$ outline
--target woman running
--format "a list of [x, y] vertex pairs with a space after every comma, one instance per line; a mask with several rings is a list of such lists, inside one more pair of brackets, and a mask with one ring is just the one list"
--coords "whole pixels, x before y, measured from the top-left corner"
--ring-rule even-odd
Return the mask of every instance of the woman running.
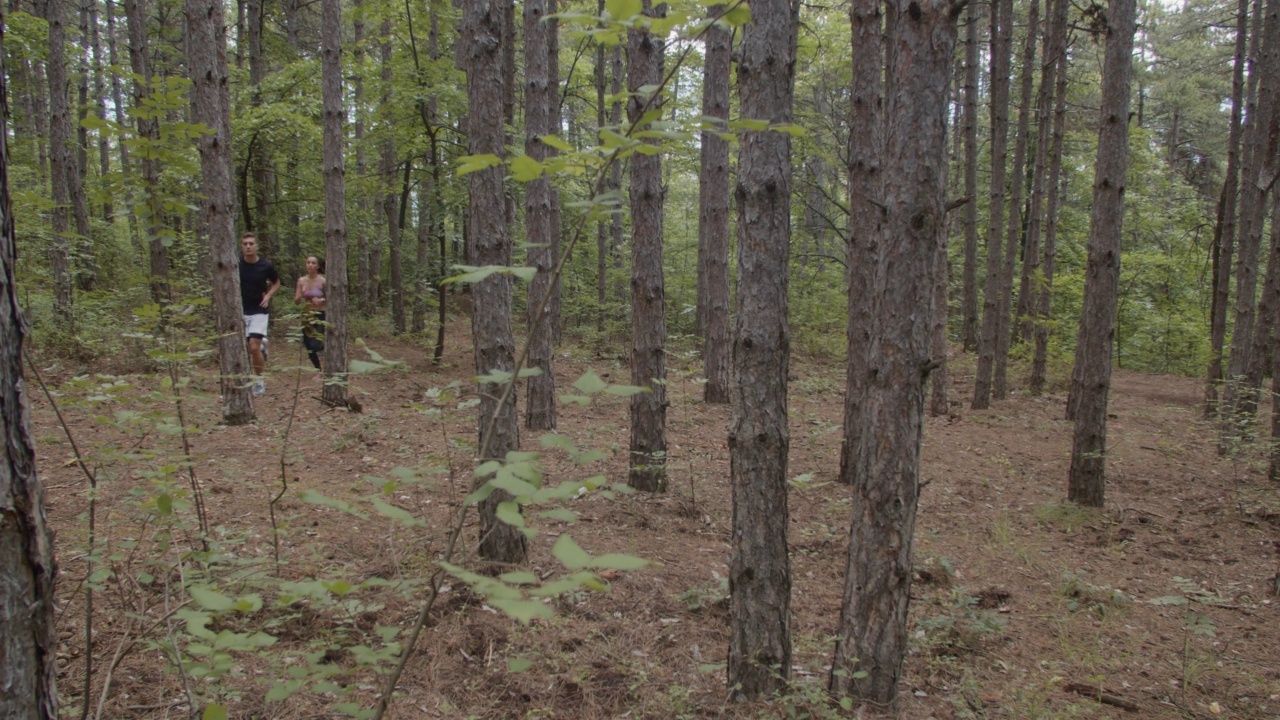
[[307, 256], [306, 261], [306, 275], [298, 278], [295, 290], [295, 303], [305, 303], [304, 314], [303, 344], [315, 369], [321, 369], [320, 354], [324, 350], [325, 294], [325, 280], [321, 261], [315, 256]]

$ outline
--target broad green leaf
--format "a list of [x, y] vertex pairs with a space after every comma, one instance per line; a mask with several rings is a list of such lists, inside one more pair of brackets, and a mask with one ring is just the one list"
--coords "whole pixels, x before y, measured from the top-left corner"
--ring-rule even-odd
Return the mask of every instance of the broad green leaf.
[[188, 589], [188, 594], [196, 604], [205, 609], [215, 612], [224, 612], [233, 609], [236, 601], [209, 588], [198, 586], [193, 586]]
[[217, 704], [209, 704], [204, 709], [201, 716], [201, 720], [228, 720], [228, 712], [225, 707]]
[[512, 178], [518, 182], [529, 182], [538, 178], [542, 175], [544, 169], [541, 163], [526, 155], [521, 155], [514, 158], [510, 163], [510, 169]]
[[562, 508], [558, 508], [538, 513], [540, 517], [556, 520], [572, 524], [577, 521], [577, 515], [568, 509]]
[[505, 491], [518, 498], [530, 497], [536, 493], [537, 488], [531, 484], [525, 481], [520, 479], [509, 473], [498, 473], [500, 474], [488, 483], [494, 487]]
[[607, 393], [618, 396], [627, 397], [643, 393], [652, 392], [652, 388], [638, 386], [624, 385], [610, 385], [603, 390]]
[[484, 375], [478, 376], [476, 379], [478, 383], [500, 385], [507, 383], [512, 379], [512, 375], [509, 371], [499, 370], [495, 369]]
[[578, 570], [588, 567], [592, 560], [591, 556], [584, 550], [568, 535], [561, 535], [554, 544], [552, 550], [553, 555], [571, 570]]
[[260, 595], [256, 594], [250, 594], [236, 598], [233, 609], [238, 612], [244, 613], [257, 612], [262, 608], [263, 602]]
[[479, 155], [466, 156], [458, 158], [459, 165], [456, 171], [456, 176], [462, 176], [474, 172], [498, 166], [501, 164], [501, 160], [497, 155], [489, 154], [481, 154]]
[[524, 519], [519, 509], [519, 505], [513, 502], [508, 501], [499, 503], [495, 511], [496, 518], [500, 521], [512, 526], [520, 528], [525, 527]]
[[573, 383], [573, 387], [583, 393], [588, 395], [596, 393], [606, 389], [609, 385], [592, 371], [589, 370]]
[[576, 448], [570, 439], [563, 435], [556, 433], [547, 433], [539, 437], [539, 444], [545, 448], [558, 448], [571, 453], [576, 451]]
[[164, 493], [156, 497], [156, 507], [158, 512], [162, 515], [167, 516], [172, 514], [173, 508], [173, 497], [167, 493]]
[[520, 370], [517, 376], [521, 378], [536, 377], [543, 375], [543, 370], [538, 367], [527, 367]]
[[539, 581], [538, 577], [531, 572], [525, 571], [514, 571], [500, 575], [499, 579], [507, 583], [515, 585], [536, 585]]
[[802, 127], [793, 123], [784, 123], [782, 124], [777, 124], [770, 127], [771, 130], [785, 133], [793, 137], [799, 138], [805, 136], [806, 130]]
[[509, 273], [517, 278], [526, 282], [529, 282], [533, 280], [537, 273], [537, 267], [521, 266], [509, 268]]
[[545, 135], [538, 138], [545, 144], [563, 152], [571, 152], [574, 150], [573, 146], [558, 137], [554, 135]]
[[299, 499], [307, 503], [320, 505], [338, 510], [353, 515], [362, 519], [367, 519], [367, 515], [359, 511], [349, 503], [345, 501], [325, 496], [311, 488], [305, 490], [299, 495]]
[[381, 514], [399, 522], [407, 527], [419, 527], [427, 525], [424, 521], [415, 517], [409, 512], [386, 502], [377, 496], [372, 496], [371, 502], [375, 509]]
[[334, 581], [322, 581], [325, 588], [335, 595], [340, 596], [344, 596], [352, 591], [353, 587], [346, 581], [340, 578]]
[[511, 658], [508, 663], [508, 672], [513, 673], [519, 673], [529, 669], [533, 664], [532, 660], [520, 658]]
[[495, 608], [505, 613], [514, 619], [526, 625], [535, 619], [552, 619], [554, 615], [550, 607], [537, 600], [513, 599], [501, 599], [489, 597], [489, 604]]
[[265, 697], [267, 702], [279, 702], [288, 698], [301, 689], [303, 683], [298, 680], [293, 680], [283, 683], [275, 681]]
[[606, 0], [605, 5], [605, 10], [612, 19], [617, 21], [621, 21], [629, 19], [641, 13], [643, 9], [643, 5], [641, 0]]
[[739, 27], [745, 25], [750, 21], [751, 15], [749, 5], [745, 2], [740, 2], [727, 12], [722, 15], [720, 19], [733, 27]]
[[767, 120], [759, 120], [743, 118], [730, 122], [730, 127], [735, 130], [764, 131], [769, 128], [769, 124]]
[[559, 397], [561, 402], [567, 405], [572, 404], [583, 407], [588, 406], [591, 402], [591, 398], [587, 396], [564, 394]]
[[380, 363], [359, 360], [357, 359], [351, 359], [348, 364], [348, 369], [351, 374], [368, 374], [382, 369], [386, 366]]

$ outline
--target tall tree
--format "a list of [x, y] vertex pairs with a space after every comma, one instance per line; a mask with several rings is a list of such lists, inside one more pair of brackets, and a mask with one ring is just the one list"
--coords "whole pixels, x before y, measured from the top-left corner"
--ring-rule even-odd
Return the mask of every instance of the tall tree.
[[225, 29], [222, 3], [218, 0], [185, 0], [190, 54], [188, 65], [192, 83], [192, 117], [213, 132], [201, 136], [198, 142], [202, 166], [201, 201], [213, 264], [214, 313], [217, 332], [223, 421], [232, 425], [248, 423], [254, 418], [254, 410], [247, 380], [251, 372], [245, 340], [239, 274], [240, 250], [235, 236], [232, 146]]
[[24, 380], [23, 357], [27, 325], [20, 306], [16, 274], [17, 245], [8, 176], [8, 92], [3, 41], [6, 8], [0, 5], [0, 428], [2, 435], [0, 457], [0, 586], [0, 659], [0, 717], [39, 720], [55, 720], [59, 717], [56, 681], [58, 673], [54, 591], [56, 572], [52, 534], [46, 524], [43, 489], [36, 470], [36, 447], [31, 425], [28, 392], [30, 385]]
[[[632, 254], [631, 287], [632, 308], [631, 383], [650, 390], [632, 396], [630, 406], [630, 484], [640, 490], [659, 492], [666, 489], [666, 448], [665, 346], [666, 338], [664, 277], [663, 272], [663, 207], [662, 164], [660, 155], [639, 153], [630, 157], [630, 198], [632, 222]], [[664, 39], [646, 29], [630, 29], [628, 33], [628, 116], [633, 123], [639, 123], [643, 114], [661, 109], [661, 98], [645, 88], [657, 88], [662, 81]], [[644, 0], [644, 13], [652, 17], [665, 14], [665, 5], [654, 8], [649, 0]]]
[[1107, 413], [1112, 367], [1111, 359], [1115, 328], [1128, 152], [1129, 101], [1136, 8], [1136, 0], [1111, 0], [1106, 20], [1106, 46], [1101, 92], [1101, 113], [1088, 246], [1084, 296], [1071, 393], [1075, 421], [1067, 499], [1083, 505], [1100, 507], [1104, 505]]
[[962, 292], [962, 343], [965, 350], [971, 352], [979, 348], [977, 261], [978, 245], [978, 205], [977, 198], [978, 140], [978, 86], [980, 62], [979, 31], [980, 16], [978, 3], [969, 2], [966, 8], [966, 21], [963, 140], [964, 144], [964, 192], [969, 201], [964, 208], [964, 230]]
[[61, 327], [70, 331], [73, 325], [73, 271], [71, 265], [71, 185], [78, 172], [73, 149], [69, 102], [69, 80], [66, 59], [66, 35], [63, 6], [63, 0], [34, 0], [36, 12], [47, 21], [49, 54], [45, 64], [49, 93], [48, 116], [48, 133], [50, 153], [50, 173], [53, 207], [51, 212], [53, 236], [50, 251], [50, 260], [54, 283], [54, 316]]
[[991, 167], [988, 215], [987, 264], [983, 304], [982, 329], [972, 409], [984, 409], [990, 406], [993, 376], [998, 344], [1002, 259], [1004, 232], [1008, 127], [1010, 58], [1012, 39], [1012, 0], [992, 0], [990, 10], [990, 83]]
[[[151, 283], [150, 288], [153, 302], [164, 303], [168, 301], [170, 271], [167, 247], [163, 235], [163, 199], [160, 192], [161, 164], [157, 152], [143, 152], [139, 163], [145, 201], [145, 206], [140, 213], [142, 221], [143, 234], [147, 244]], [[133, 73], [133, 108], [146, 108], [151, 94], [151, 76], [147, 6], [145, 0], [124, 0], [129, 42], [130, 67]], [[138, 137], [150, 146], [159, 143], [159, 119], [155, 114], [144, 110], [136, 113]], [[232, 237], [232, 252], [239, 253]]]
[[344, 161], [345, 107], [343, 102], [341, 34], [342, 28], [342, 13], [341, 0], [323, 0], [321, 36], [322, 89], [324, 213], [326, 268], [326, 338], [323, 365], [325, 376], [322, 400], [332, 406], [347, 405], [347, 321], [349, 309], [348, 292], [345, 167]]
[[1244, 97], [1244, 71], [1248, 30], [1249, 0], [1237, 0], [1236, 31], [1232, 81], [1231, 110], [1225, 178], [1219, 197], [1211, 251], [1212, 257], [1212, 293], [1210, 317], [1210, 356], [1205, 389], [1205, 417], [1217, 415], [1220, 388], [1223, 378], [1223, 355], [1232, 263], [1235, 250], [1240, 151]]
[[[716, 126], [704, 130], [701, 136], [699, 190], [699, 231], [697, 289], [697, 332], [703, 339], [704, 373], [707, 381], [704, 387], [704, 401], [711, 403], [729, 403], [730, 339], [729, 295], [730, 287], [728, 267], [729, 243], [729, 143], [719, 134], [726, 132], [729, 114], [732, 35], [728, 29], [717, 22], [704, 33], [705, 51], [702, 97], [702, 114], [705, 122], [714, 122]], [[726, 6], [717, 4], [709, 9], [710, 17], [719, 17]]]
[[[556, 403], [553, 359], [554, 307], [550, 296], [556, 279], [552, 276], [558, 253], [558, 192], [548, 176], [543, 175], [526, 184], [524, 206], [529, 247], [527, 263], [537, 269], [528, 291], [527, 313], [529, 352], [528, 366], [539, 370], [541, 374], [528, 378], [525, 426], [532, 430], [550, 430], [556, 427]], [[554, 0], [526, 0], [524, 4], [525, 74], [525, 153], [533, 160], [544, 162], [556, 154], [554, 148], [541, 141], [541, 136], [559, 134], [556, 119], [559, 101], [557, 67], [552, 60], [558, 48]]]
[[381, 78], [382, 84], [381, 111], [383, 115], [382, 138], [380, 145], [380, 167], [383, 185], [382, 207], [387, 230], [390, 272], [391, 312], [393, 330], [397, 335], [407, 330], [404, 297], [402, 247], [403, 210], [396, 191], [397, 171], [395, 139], [393, 133], [393, 83], [391, 29], [390, 18], [384, 18], [379, 29], [381, 52]]
[[851, 48], [850, 126], [851, 130], [848, 163], [850, 217], [846, 267], [849, 300], [847, 312], [847, 371], [839, 481], [854, 486], [859, 465], [864, 395], [870, 378], [866, 350], [872, 329], [872, 308], [869, 301], [874, 275], [874, 264], [883, 216], [881, 205], [884, 190], [881, 159], [884, 131], [882, 96], [885, 59], [882, 31], [882, 0], [856, 0], [850, 4]]
[[1034, 70], [1039, 19], [1039, 0], [1030, 0], [1028, 7], [1028, 22], [1020, 71], [1019, 115], [1015, 135], [1015, 148], [1010, 183], [1006, 242], [1000, 279], [1000, 293], [997, 310], [995, 365], [993, 373], [993, 395], [996, 400], [1004, 400], [1008, 395], [1007, 378], [1008, 360], [1011, 337], [1011, 320], [1013, 279], [1023, 226], [1022, 208], [1023, 188], [1027, 176], [1026, 161], [1032, 106]]
[[886, 3], [887, 69], [885, 76], [885, 137], [883, 156], [883, 216], [869, 293], [851, 301], [871, 304], [871, 328], [864, 352], [868, 369], [852, 501], [852, 525], [843, 601], [829, 686], [832, 692], [884, 704], [894, 700], [907, 648], [907, 615], [912, 574], [912, 546], [919, 491], [919, 475], [925, 398], [929, 373], [936, 362], [931, 334], [937, 251], [945, 230], [946, 154], [946, 114], [957, 18], [963, 4], [942, 0], [891, 0]]
[[[729, 686], [749, 699], [784, 689], [791, 665], [790, 608], [791, 582], [787, 540], [787, 460], [789, 444], [787, 400], [790, 336], [787, 314], [788, 268], [791, 235], [790, 204], [792, 181], [790, 134], [773, 130], [744, 132], [735, 191], [739, 215], [738, 289], [733, 344], [732, 414], [729, 437], [733, 510], [733, 542], [729, 573], [730, 607]], [[799, 0], [756, 0], [744, 31], [738, 70], [742, 117], [784, 126], [792, 121]]]
[[[506, 11], [512, 0], [464, 0], [460, 42], [464, 44], [460, 54], [467, 74], [468, 110], [468, 151], [473, 155], [489, 154], [500, 157], [504, 156], [504, 52], [502, 46]], [[496, 371], [514, 373], [515, 349], [511, 326], [512, 288], [510, 276], [497, 272], [473, 286], [472, 328], [477, 376], [485, 377]], [[505, 210], [504, 167], [496, 166], [468, 174], [470, 194], [467, 219], [471, 260], [474, 264], [510, 266], [512, 258], [512, 243]], [[519, 450], [519, 428], [514, 389], [490, 381], [480, 380], [479, 442], [482, 460], [504, 460], [508, 452]], [[480, 503], [480, 557], [507, 563], [522, 563], [527, 553], [525, 537], [518, 529], [497, 519], [497, 505], [510, 499], [504, 491], [495, 491]]]

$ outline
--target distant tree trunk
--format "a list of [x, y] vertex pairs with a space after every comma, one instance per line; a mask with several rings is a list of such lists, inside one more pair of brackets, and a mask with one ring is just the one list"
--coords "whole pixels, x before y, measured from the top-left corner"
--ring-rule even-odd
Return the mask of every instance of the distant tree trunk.
[[1066, 34], [1068, 11], [1066, 0], [1054, 0], [1051, 32], [1055, 48], [1048, 55], [1054, 59], [1053, 95], [1054, 105], [1049, 154], [1049, 164], [1046, 175], [1047, 189], [1045, 216], [1045, 237], [1040, 267], [1041, 281], [1031, 291], [1034, 295], [1034, 349], [1029, 391], [1030, 395], [1041, 395], [1046, 384], [1050, 312], [1056, 255], [1057, 219], [1062, 179], [1061, 169], [1065, 128], [1067, 77], [1067, 45]]
[[[36, 446], [30, 422], [29, 385], [23, 377], [23, 351], [27, 325], [17, 299], [15, 222], [8, 179], [7, 112], [0, 114], [0, 420], [4, 446], [0, 456], [0, 587], [0, 659], [0, 718], [55, 720], [59, 717], [56, 679], [58, 675], [55, 584], [56, 569], [52, 534], [46, 524], [43, 487], [36, 472]], [[0, 53], [0, 98], [9, 98], [4, 53]], [[4, 25], [7, 8], [0, 7], [0, 26]]]
[[1019, 113], [1015, 136], [1015, 149], [1010, 181], [1006, 241], [1000, 280], [1000, 293], [997, 310], [995, 365], [993, 375], [993, 395], [995, 400], [1005, 400], [1008, 394], [1007, 372], [1011, 337], [1011, 321], [1013, 280], [1023, 225], [1021, 214], [1024, 182], [1027, 175], [1027, 147], [1032, 109], [1034, 71], [1039, 18], [1039, 0], [1030, 0], [1028, 10], [1028, 25], [1021, 63]]
[[[244, 161], [251, 165], [245, 169], [251, 175], [255, 202], [255, 218], [250, 225], [246, 211], [246, 227], [256, 233], [260, 253], [272, 253], [286, 282], [299, 276], [301, 271], [296, 258], [285, 254], [276, 247], [277, 238], [272, 234], [269, 219], [271, 143], [264, 141], [252, 143], [254, 150]], [[262, 83], [266, 76], [266, 65], [262, 45], [265, 0], [249, 0], [246, 4], [250, 77], [253, 106], [260, 106], [262, 102]]]
[[345, 204], [344, 129], [345, 109], [343, 101], [341, 43], [342, 15], [341, 0], [323, 0], [321, 33], [323, 140], [322, 170], [324, 183], [326, 278], [326, 333], [323, 366], [325, 378], [322, 401], [332, 406], [348, 405], [347, 372], [348, 364], [347, 347], [348, 289], [346, 215]]
[[[362, 0], [354, 0], [353, 27], [352, 69], [355, 165], [357, 178], [367, 178], [367, 167], [364, 142], [365, 114], [363, 73], [364, 69], [364, 8]], [[357, 279], [353, 305], [356, 312], [365, 317], [371, 316], [375, 309], [371, 300], [372, 282], [370, 263], [369, 214], [369, 201], [365, 193], [359, 193], [355, 222]]]
[[1249, 0], [1238, 0], [1232, 87], [1232, 106], [1225, 177], [1218, 203], [1212, 250], [1212, 302], [1210, 316], [1211, 358], [1207, 372], [1204, 417], [1214, 417], [1218, 414], [1219, 391], [1223, 378], [1222, 366], [1232, 262], [1235, 248], [1241, 136], [1244, 95], [1244, 70], [1248, 32]]
[[1035, 156], [1032, 170], [1026, 234], [1015, 321], [1014, 341], [1027, 342], [1033, 337], [1036, 294], [1034, 287], [1041, 265], [1040, 239], [1043, 227], [1043, 210], [1052, 118], [1050, 108], [1053, 98], [1053, 79], [1056, 66], [1055, 42], [1057, 4], [1063, 0], [1052, 0], [1046, 7], [1045, 30], [1043, 34], [1043, 59], [1035, 104], [1036, 130]]
[[[1275, 482], [1280, 479], [1280, 442], [1276, 442], [1280, 437], [1280, 402], [1272, 402], [1272, 412], [1269, 479]], [[1272, 244], [1280, 243], [1280, 193], [1273, 193], [1273, 206], [1271, 222]], [[1280, 398], [1280, 373], [1273, 373], [1272, 382], [1272, 398]], [[1280, 340], [1270, 351], [1276, 356], [1280, 356]], [[1280, 339], [1280, 332], [1276, 337]]]
[[1084, 296], [1073, 376], [1074, 434], [1067, 500], [1086, 506], [1100, 507], [1104, 505], [1107, 413], [1111, 376], [1111, 358], [1116, 318], [1128, 147], [1128, 114], [1135, 22], [1135, 0], [1111, 0], [1107, 17], [1107, 38], [1101, 90], [1101, 115], [1090, 226]]
[[77, 6], [79, 10], [80, 34], [80, 43], [72, 45], [75, 61], [72, 69], [77, 80], [78, 100], [74, 118], [77, 140], [74, 151], [75, 170], [69, 190], [77, 238], [75, 243], [79, 264], [75, 274], [75, 283], [80, 290], [89, 291], [94, 289], [97, 281], [97, 265], [85, 189], [88, 161], [88, 132], [82, 123], [89, 111], [88, 93], [89, 69], [85, 64], [84, 46], [87, 42], [88, 30], [87, 13], [85, 7]]
[[[460, 40], [464, 45], [460, 54], [466, 68], [469, 109], [467, 120], [469, 153], [504, 156], [504, 52], [501, 44], [504, 34], [505, 14], [510, 1], [464, 0]], [[512, 285], [508, 275], [495, 274], [473, 286], [472, 332], [474, 337], [476, 374], [483, 376], [495, 371], [514, 372], [515, 350], [511, 327]], [[469, 174], [468, 244], [475, 264], [509, 266], [512, 259], [512, 243], [505, 210], [504, 167], [497, 166]], [[514, 387], [500, 406], [503, 385], [481, 381], [478, 389], [481, 399], [479, 418], [479, 446], [482, 460], [504, 460], [508, 452], [519, 450], [519, 430]], [[509, 563], [522, 563], [527, 553], [525, 536], [516, 528], [497, 519], [497, 505], [511, 499], [504, 491], [495, 491], [480, 503], [480, 556], [487, 560]]]
[[1268, 151], [1268, 132], [1276, 105], [1270, 58], [1279, 51], [1280, 40], [1269, 42], [1277, 26], [1275, 19], [1277, 0], [1268, 0], [1265, 13], [1255, 15], [1255, 36], [1260, 36], [1256, 46], [1251, 46], [1248, 96], [1255, 102], [1246, 108], [1245, 144], [1241, 176], [1239, 206], [1239, 249], [1236, 280], [1237, 295], [1228, 374], [1223, 403], [1226, 413], [1219, 451], [1224, 451], [1238, 440], [1247, 429], [1256, 409], [1256, 398], [1249, 397], [1252, 386], [1245, 381], [1249, 366], [1254, 329], [1258, 255], [1262, 237], [1266, 187], [1261, 185], [1262, 170]]
[[990, 82], [991, 148], [991, 168], [986, 280], [984, 291], [982, 329], [972, 409], [985, 409], [990, 406], [993, 376], [998, 344], [1002, 257], [1005, 222], [1005, 195], [1008, 129], [1010, 56], [1012, 28], [1012, 0], [992, 0], [990, 12], [991, 58]]
[[856, 485], [861, 451], [864, 398], [870, 380], [867, 350], [874, 320], [871, 294], [874, 280], [874, 266], [884, 214], [882, 207], [884, 193], [881, 150], [885, 134], [882, 98], [885, 61], [881, 0], [854, 0], [850, 5], [852, 83], [850, 89], [850, 136], [848, 163], [849, 238], [846, 259], [846, 279], [848, 287], [846, 388], [843, 423], [843, 437], [838, 480], [843, 484]]
[[[384, 186], [382, 206], [387, 229], [389, 256], [389, 280], [391, 299], [391, 315], [394, 334], [402, 334], [407, 330], [404, 299], [402, 247], [402, 209], [397, 201], [396, 184], [398, 166], [395, 159], [396, 149], [392, 133], [386, 132], [381, 144], [381, 170]], [[381, 112], [388, 117], [392, 114], [392, 82], [393, 78], [392, 63], [391, 26], [390, 19], [384, 19], [380, 27], [381, 47], [381, 76], [383, 91], [381, 102]]]
[[966, 8], [966, 24], [964, 102], [964, 193], [969, 200], [964, 209], [964, 221], [962, 321], [962, 341], [965, 352], [973, 352], [979, 348], [977, 263], [978, 243], [977, 160], [978, 150], [977, 131], [978, 127], [979, 31], [980, 11], [977, 3], [969, 2]]
[[[106, 121], [107, 115], [106, 108], [107, 92], [102, 59], [103, 53], [97, 3], [88, 3], [84, 10], [87, 22], [91, 30], [88, 40], [91, 46], [92, 75], [94, 88], [94, 114], [97, 119]], [[97, 135], [98, 159], [100, 177], [107, 178], [111, 172], [111, 159], [110, 142], [106, 133], [99, 131]], [[102, 220], [107, 223], [112, 222], [114, 214], [112, 198], [108, 195], [102, 201]]]
[[[733, 343], [732, 414], [729, 437], [733, 510], [733, 540], [729, 574], [730, 600], [730, 643], [728, 659], [728, 685], [738, 697], [755, 698], [786, 688], [791, 666], [790, 605], [791, 582], [787, 540], [787, 460], [789, 445], [787, 398], [790, 335], [787, 314], [788, 268], [790, 247], [791, 143], [787, 133], [768, 130], [743, 133], [735, 193], [739, 215], [739, 281]], [[792, 121], [799, 2], [795, 0], [757, 0], [752, 6], [752, 17], [744, 30], [738, 73], [742, 117], [782, 125]]]
[[70, 331], [74, 325], [73, 302], [73, 274], [71, 266], [71, 206], [70, 187], [77, 172], [72, 144], [69, 98], [69, 84], [65, 48], [66, 41], [62, 4], [63, 0], [35, 0], [35, 10], [48, 22], [48, 46], [50, 50], [45, 65], [49, 91], [48, 130], [53, 208], [51, 212], [53, 234], [50, 253], [50, 261], [54, 284], [54, 297], [53, 308], [55, 320], [62, 329]]
[[[115, 22], [114, 2], [104, 2], [106, 20], [109, 64], [113, 67], [119, 65], [116, 29]], [[123, 92], [120, 80], [120, 73], [112, 71], [110, 75], [111, 81], [111, 94], [116, 118], [124, 118], [127, 111], [123, 101]], [[130, 171], [130, 157], [127, 145], [123, 143], [117, 143], [120, 155], [121, 170], [127, 176]]]
[[[438, 98], [433, 94], [426, 100], [426, 116], [429, 129], [427, 134], [428, 146], [425, 159], [427, 172], [423, 177], [421, 188], [419, 192], [420, 222], [416, 260], [415, 300], [412, 328], [415, 333], [424, 332], [426, 325], [426, 299], [430, 291], [429, 252], [432, 240], [436, 238], [438, 232], [441, 237], [440, 252], [442, 261], [445, 253], [443, 242], [443, 204], [438, 200], [443, 188], [439, 180], [438, 136], [440, 131], [438, 112]], [[436, 3], [429, 3], [428, 57], [434, 62], [439, 59], [439, 21]], [[441, 313], [444, 311], [445, 297], [442, 292], [439, 298]]]
[[239, 271], [240, 253], [234, 227], [234, 205], [232, 145], [223, 4], [217, 0], [185, 0], [190, 45], [189, 70], [192, 83], [192, 117], [215, 132], [198, 139], [202, 170], [201, 197], [213, 264], [213, 299], [218, 348], [223, 421], [230, 425], [246, 424], [254, 419], [254, 410], [247, 380], [251, 372], [244, 334], [243, 312], [240, 301]]
[[[666, 447], [665, 346], [666, 338], [663, 263], [663, 193], [660, 155], [636, 154], [630, 158], [630, 198], [632, 222], [632, 262], [631, 281], [632, 317], [631, 383], [651, 390], [632, 396], [630, 407], [631, 436], [630, 443], [630, 484], [641, 491], [660, 492], [666, 489]], [[661, 107], [661, 98], [635, 95], [642, 87], [659, 85], [662, 80], [664, 40], [646, 30], [628, 30], [628, 89], [633, 95], [628, 104], [629, 119], [635, 123], [644, 112]], [[656, 15], [649, 0], [644, 0], [645, 14]]]
[[[697, 290], [698, 335], [704, 339], [703, 348], [704, 373], [707, 381], [704, 387], [704, 401], [708, 403], [727, 403], [730, 399], [730, 358], [729, 317], [730, 287], [728, 266], [729, 244], [729, 143], [714, 131], [705, 131], [701, 134], [699, 197], [699, 232]], [[732, 35], [725, 27], [713, 26], [703, 35], [706, 43], [702, 108], [703, 118], [716, 118], [720, 121], [718, 132], [726, 132], [729, 114]], [[710, 16], [717, 17], [724, 11], [724, 5], [710, 7]]]
[[[597, 223], [597, 292], [596, 327], [598, 332], [603, 333], [606, 327], [607, 313], [608, 268], [607, 261], [609, 250], [609, 224], [604, 218]], [[606, 66], [605, 45], [597, 42], [594, 78], [596, 94], [597, 124], [597, 131], [607, 124], [606, 102]], [[605, 6], [604, 0], [597, 0], [597, 15], [603, 15]], [[611, 174], [619, 167], [619, 162], [614, 162], [609, 169]]]
[[842, 607], [829, 685], [830, 691], [884, 705], [894, 700], [907, 648], [907, 617], [912, 575], [912, 546], [919, 493], [920, 454], [926, 387], [933, 363], [931, 331], [938, 249], [945, 231], [946, 155], [946, 118], [958, 7], [941, 0], [890, 0], [886, 5], [887, 63], [884, 116], [887, 120], [883, 156], [883, 218], [870, 290], [865, 301], [871, 304], [872, 325], [868, 343], [862, 350], [867, 356], [869, 380], [863, 406], [860, 447], [852, 497], [852, 528]]
[[[556, 408], [553, 341], [554, 322], [551, 296], [558, 238], [553, 234], [553, 209], [558, 209], [558, 192], [547, 175], [526, 183], [524, 205], [528, 244], [527, 263], [537, 271], [529, 287], [526, 306], [529, 348], [528, 367], [539, 369], [542, 373], [527, 380], [526, 427], [531, 430], [553, 430], [556, 425]], [[539, 139], [544, 135], [558, 134], [555, 118], [559, 101], [558, 78], [553, 73], [552, 57], [558, 25], [556, 19], [546, 19], [556, 12], [555, 0], [524, 0], [525, 126], [524, 148], [527, 156], [541, 163], [552, 158], [558, 153]]]
[[[624, 75], [623, 52], [621, 43], [614, 46], [610, 61], [611, 77], [611, 93], [616, 99], [621, 97]], [[622, 250], [624, 242], [624, 233], [622, 212], [613, 213], [611, 229], [612, 239], [611, 253], [614, 260], [614, 267], [620, 270], [622, 266]], [[616, 162], [610, 167], [609, 190], [620, 191], [622, 187], [621, 177], [622, 163]], [[611, 104], [610, 123], [615, 127], [620, 126], [622, 121], [622, 101], [616, 100]], [[622, 283], [616, 283], [616, 296], [620, 304], [628, 303], [629, 296]]]
[[[142, 153], [140, 165], [142, 183], [146, 194], [146, 207], [143, 213], [143, 232], [147, 242], [150, 277], [150, 289], [153, 302], [162, 304], [168, 302], [170, 272], [167, 248], [163, 241], [163, 208], [160, 193], [161, 164], [153, 152]], [[133, 107], [144, 107], [151, 93], [151, 75], [147, 23], [147, 7], [144, 0], [125, 0], [124, 5], [128, 27], [130, 63], [134, 75], [133, 88]], [[137, 119], [138, 135], [148, 146], [159, 142], [158, 120], [144, 116]], [[239, 248], [232, 237], [232, 249], [238, 259]], [[238, 271], [235, 279], [238, 284]], [[236, 308], [239, 301], [236, 295]]]

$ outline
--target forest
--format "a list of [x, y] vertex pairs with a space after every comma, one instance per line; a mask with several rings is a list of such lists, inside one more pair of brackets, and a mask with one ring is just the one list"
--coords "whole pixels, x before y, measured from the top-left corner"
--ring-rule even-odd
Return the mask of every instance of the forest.
[[1280, 711], [1280, 490], [1280, 373], [1272, 372], [1280, 342], [1280, 0], [852, 0], [830, 4], [782, 0], [345, 0], [82, 0], [11, 0], [0, 9], [0, 403], [5, 439], [0, 478], [0, 718], [845, 718], [1275, 717]]

